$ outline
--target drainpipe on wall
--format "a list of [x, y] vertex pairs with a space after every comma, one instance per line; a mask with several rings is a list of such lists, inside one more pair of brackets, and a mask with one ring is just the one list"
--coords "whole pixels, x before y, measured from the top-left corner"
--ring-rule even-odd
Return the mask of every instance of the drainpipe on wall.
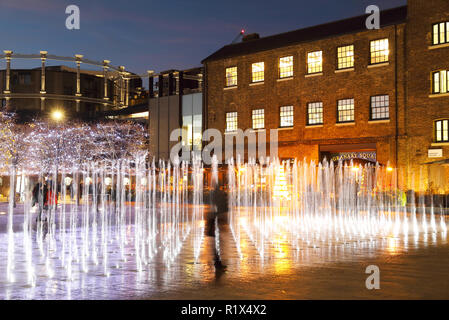
[[[399, 136], [399, 131], [398, 126], [399, 122], [398, 117], [398, 67], [398, 55], [397, 30], [398, 32], [396, 23], [395, 26], [395, 103], [396, 105], [395, 112], [395, 158], [396, 168], [400, 167], [399, 166], [398, 160], [399, 156], [399, 152], [398, 148], [399, 144], [398, 142]], [[400, 176], [396, 175], [396, 185], [398, 186], [399, 177]]]
[[[208, 129], [209, 129], [208, 124], [208, 106], [207, 101], [208, 87], [208, 80], [207, 63], [204, 64], [203, 73], [202, 89], [203, 97], [203, 111], [202, 128], [203, 132]], [[204, 140], [200, 143], [202, 144], [201, 149], [202, 150], [203, 150], [205, 145]]]

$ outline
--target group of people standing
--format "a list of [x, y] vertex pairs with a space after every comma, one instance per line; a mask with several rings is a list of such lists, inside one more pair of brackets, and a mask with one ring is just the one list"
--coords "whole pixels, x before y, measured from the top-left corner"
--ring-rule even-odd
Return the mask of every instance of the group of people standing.
[[54, 190], [54, 183], [50, 180], [44, 180], [46, 181], [41, 181], [37, 183], [34, 187], [32, 191], [32, 207], [37, 205], [38, 213], [36, 218], [36, 222], [42, 221], [42, 219], [45, 219], [44, 215], [48, 211], [49, 207], [57, 205], [57, 201], [58, 197], [57, 190]]

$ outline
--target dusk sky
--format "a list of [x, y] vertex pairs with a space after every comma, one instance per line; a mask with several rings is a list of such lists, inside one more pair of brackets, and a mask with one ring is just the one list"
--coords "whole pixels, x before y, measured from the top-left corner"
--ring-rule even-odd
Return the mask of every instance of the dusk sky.
[[[45, 50], [52, 54], [63, 56], [82, 54], [88, 59], [100, 61], [107, 58], [114, 66], [123, 65], [130, 71], [141, 74], [149, 70], [161, 71], [169, 69], [180, 69], [199, 66], [202, 59], [221, 47], [232, 42], [242, 28], [248, 33], [256, 32], [263, 36], [274, 34], [363, 14], [368, 5], [375, 4], [384, 9], [405, 5], [407, 0], [287, 0], [267, 1], [253, 0], [227, 1], [201, 0], [190, 1], [172, 0], [168, 1], [138, 0], [119, 1], [115, 0], [0, 0], [0, 42], [3, 50], [9, 49], [21, 54], [37, 53], [41, 50]], [[65, 26], [66, 15], [65, 8], [71, 4], [75, 4], [80, 8], [81, 18], [81, 30], [68, 30]], [[0, 68], [5, 68], [4, 59], [0, 64]], [[14, 61], [12, 67], [20, 67]], [[36, 67], [40, 67], [37, 60]]]

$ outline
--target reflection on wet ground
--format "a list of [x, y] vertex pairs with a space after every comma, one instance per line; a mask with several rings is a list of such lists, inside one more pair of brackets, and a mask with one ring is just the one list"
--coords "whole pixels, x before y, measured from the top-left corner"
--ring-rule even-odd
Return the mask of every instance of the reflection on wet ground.
[[[446, 233], [440, 231], [415, 234], [383, 235], [347, 238], [334, 235], [319, 239], [295, 236], [280, 228], [271, 233], [269, 239], [263, 237], [247, 215], [240, 213], [241, 219], [232, 221], [228, 224], [221, 224], [219, 229], [220, 249], [223, 264], [227, 266], [226, 271], [216, 274], [214, 264], [214, 238], [205, 235], [203, 221], [198, 222], [198, 226], [189, 230], [178, 253], [170, 265], [160, 249], [142, 270], [137, 272], [133, 225], [126, 226], [127, 240], [123, 258], [118, 245], [112, 236], [108, 245], [107, 265], [109, 273], [106, 277], [100, 254], [98, 265], [90, 258], [84, 267], [80, 257], [74, 257], [72, 279], [67, 278], [67, 271], [61, 261], [59, 242], [47, 259], [39, 254], [38, 244], [33, 240], [33, 261], [36, 286], [29, 286], [27, 263], [22, 232], [17, 228], [15, 238], [14, 283], [8, 283], [6, 277], [7, 243], [6, 233], [0, 233], [0, 299], [370, 299], [374, 298], [425, 299], [449, 299], [449, 248]], [[379, 266], [381, 273], [381, 290], [369, 290], [365, 289], [366, 267], [373, 264]], [[78, 233], [77, 241], [81, 251], [82, 234]], [[114, 234], [114, 226], [110, 226], [110, 233]]]

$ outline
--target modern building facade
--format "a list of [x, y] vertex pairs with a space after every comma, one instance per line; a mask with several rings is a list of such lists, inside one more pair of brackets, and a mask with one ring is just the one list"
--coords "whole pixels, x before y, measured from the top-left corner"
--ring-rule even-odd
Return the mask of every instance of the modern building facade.
[[205, 75], [205, 128], [218, 128], [225, 136], [235, 135], [237, 128], [253, 130], [256, 134], [273, 129], [278, 131], [278, 152], [281, 159], [295, 158], [319, 161], [325, 158], [332, 161], [352, 160], [358, 163], [372, 162], [399, 167], [407, 178], [407, 186], [442, 193], [449, 192], [449, 59], [449, 2], [445, 0], [409, 0], [407, 6], [384, 11], [380, 15], [381, 29], [371, 31], [366, 28], [366, 15], [262, 38], [253, 35], [239, 43], [227, 45], [203, 60]]
[[[142, 83], [141, 77], [126, 71], [124, 67], [116, 68], [110, 65], [110, 61], [96, 62], [85, 59], [81, 54], [71, 58], [48, 55], [46, 51], [41, 51], [39, 55], [20, 55], [6, 49], [1, 57], [6, 60], [6, 68], [0, 71], [0, 97], [3, 109], [16, 112], [21, 118], [28, 120], [38, 116], [44, 116], [56, 109], [64, 111], [68, 117], [88, 120], [94, 118], [108, 110], [124, 108], [132, 104], [141, 91]], [[15, 59], [40, 60], [42, 66], [32, 69], [13, 69]], [[52, 66], [45, 65], [49, 60], [74, 64], [74, 68], [66, 65]], [[94, 70], [80, 68], [86, 64]]]
[[[203, 101], [202, 91], [203, 83], [203, 71], [201, 67], [181, 71], [177, 70], [171, 70], [151, 75], [149, 79], [149, 117], [150, 155], [158, 159], [169, 159], [171, 150], [177, 143], [182, 142], [182, 156], [186, 159], [190, 158], [191, 153], [201, 151], [202, 145]], [[177, 129], [182, 129], [182, 134], [170, 140], [170, 135]]]

